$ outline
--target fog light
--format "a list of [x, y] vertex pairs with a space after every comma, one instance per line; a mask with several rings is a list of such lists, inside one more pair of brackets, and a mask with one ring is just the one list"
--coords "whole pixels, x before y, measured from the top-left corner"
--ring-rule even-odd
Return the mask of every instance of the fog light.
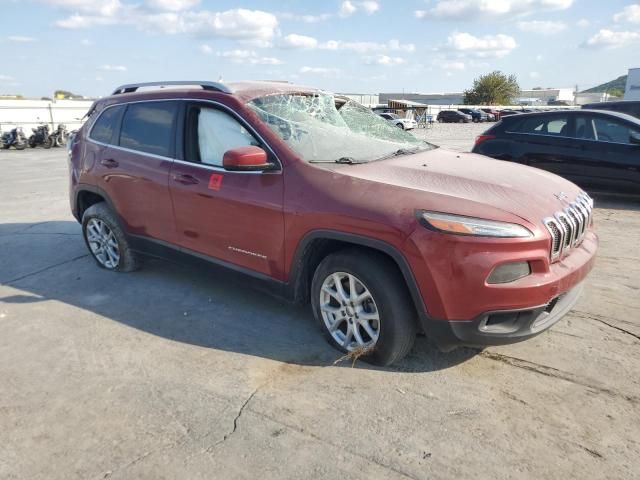
[[490, 284], [494, 284], [509, 283], [529, 275], [531, 271], [529, 263], [525, 261], [526, 262], [517, 262], [509, 263], [497, 266], [488, 277], [487, 282]]

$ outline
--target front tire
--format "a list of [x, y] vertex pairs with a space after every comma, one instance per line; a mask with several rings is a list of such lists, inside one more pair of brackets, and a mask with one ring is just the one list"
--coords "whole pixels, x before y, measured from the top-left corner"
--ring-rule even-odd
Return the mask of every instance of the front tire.
[[403, 358], [412, 348], [416, 335], [416, 314], [404, 280], [397, 268], [390, 259], [381, 254], [350, 249], [326, 256], [317, 268], [312, 281], [311, 298], [313, 313], [329, 343], [342, 352], [362, 358], [369, 363], [384, 366], [389, 365]]
[[97, 264], [102, 268], [109, 270], [121, 272], [130, 272], [139, 269], [139, 259], [128, 243], [126, 236], [120, 226], [114, 213], [103, 201], [89, 207], [85, 212], [82, 219], [82, 230], [86, 245]]

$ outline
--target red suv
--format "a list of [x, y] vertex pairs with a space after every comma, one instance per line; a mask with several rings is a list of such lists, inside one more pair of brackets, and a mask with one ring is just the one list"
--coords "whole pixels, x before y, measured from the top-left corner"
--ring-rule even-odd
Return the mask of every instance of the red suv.
[[74, 215], [81, 223], [86, 244], [100, 267], [123, 272], [137, 269], [140, 254], [202, 260], [246, 274], [291, 300], [311, 303], [313, 313], [330, 343], [340, 350], [363, 356], [372, 363], [387, 365], [403, 357], [411, 349], [416, 333], [422, 331], [446, 349], [459, 345], [486, 345], [510, 343], [530, 338], [555, 324], [576, 302], [583, 280], [593, 266], [597, 243], [592, 220], [593, 201], [575, 185], [548, 172], [467, 153], [458, 153], [435, 147], [394, 126], [357, 102], [319, 90], [282, 83], [166, 82], [123, 86], [93, 105], [88, 120], [70, 145], [70, 204]]

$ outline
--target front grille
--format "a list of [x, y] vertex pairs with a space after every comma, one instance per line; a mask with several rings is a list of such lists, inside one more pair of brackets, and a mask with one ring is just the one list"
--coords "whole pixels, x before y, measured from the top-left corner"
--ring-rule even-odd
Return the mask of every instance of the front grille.
[[551, 235], [552, 239], [550, 256], [551, 260], [555, 260], [569, 253], [570, 250], [580, 245], [583, 240], [588, 228], [592, 221], [593, 209], [594, 202], [586, 193], [582, 192], [567, 208], [556, 212], [550, 217], [545, 218], [543, 222]]

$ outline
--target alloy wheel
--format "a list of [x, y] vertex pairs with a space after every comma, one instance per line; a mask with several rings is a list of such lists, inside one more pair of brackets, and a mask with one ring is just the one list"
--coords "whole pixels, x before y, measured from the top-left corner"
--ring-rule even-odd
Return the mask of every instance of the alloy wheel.
[[343, 272], [335, 272], [325, 278], [320, 291], [320, 312], [325, 325], [332, 338], [345, 350], [350, 351], [361, 348], [369, 348], [375, 345], [380, 333], [380, 320], [379, 311], [371, 293], [361, 280], [351, 274]]
[[117, 240], [113, 232], [105, 222], [97, 218], [92, 218], [87, 222], [86, 229], [86, 238], [92, 253], [99, 263], [107, 269], [114, 269], [118, 266], [120, 259], [120, 254]]

